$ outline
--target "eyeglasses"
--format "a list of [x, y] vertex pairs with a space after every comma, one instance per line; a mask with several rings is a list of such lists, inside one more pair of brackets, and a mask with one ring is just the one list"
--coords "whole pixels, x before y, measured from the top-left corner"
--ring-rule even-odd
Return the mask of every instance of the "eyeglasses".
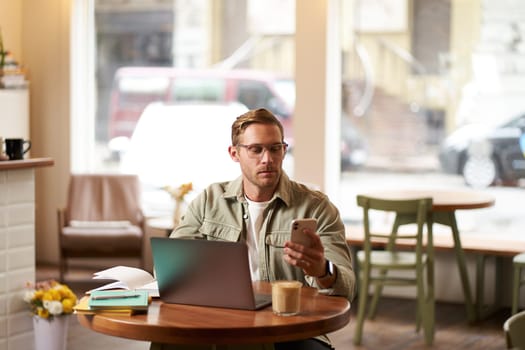
[[237, 144], [236, 147], [241, 147], [246, 149], [247, 153], [250, 158], [259, 158], [263, 156], [264, 150], [267, 150], [271, 156], [282, 156], [284, 151], [287, 149], [288, 144], [284, 142], [282, 143], [275, 143], [270, 145], [254, 144], [244, 145], [246, 144]]

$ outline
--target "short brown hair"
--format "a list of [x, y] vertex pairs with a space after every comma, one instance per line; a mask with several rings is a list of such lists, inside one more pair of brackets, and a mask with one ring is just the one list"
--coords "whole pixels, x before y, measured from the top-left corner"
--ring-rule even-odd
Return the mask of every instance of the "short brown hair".
[[279, 129], [281, 134], [281, 141], [283, 141], [284, 135], [283, 127], [279, 120], [275, 116], [275, 115], [268, 110], [263, 108], [259, 108], [261, 109], [251, 110], [239, 116], [232, 125], [231, 135], [232, 145], [235, 146], [239, 143], [239, 139], [242, 134], [248, 126], [255, 123], [264, 124], [276, 125]]

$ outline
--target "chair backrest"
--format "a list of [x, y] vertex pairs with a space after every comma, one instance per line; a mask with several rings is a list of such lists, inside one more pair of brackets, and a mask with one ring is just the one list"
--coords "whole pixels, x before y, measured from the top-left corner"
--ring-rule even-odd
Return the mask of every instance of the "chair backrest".
[[70, 179], [67, 206], [68, 212], [68, 220], [91, 221], [104, 221], [127, 220], [136, 225], [142, 225], [144, 219], [141, 208], [139, 179], [136, 175], [120, 174], [72, 174]]
[[525, 349], [525, 310], [512, 316], [506, 320], [503, 326], [504, 331], [506, 340], [507, 349]]
[[[423, 234], [425, 223], [427, 224], [428, 233], [427, 248], [431, 250], [432, 244], [432, 222], [430, 214], [432, 207], [432, 198], [424, 198], [401, 200], [384, 199], [361, 195], [357, 195], [357, 205], [363, 208], [363, 221], [365, 234], [364, 249], [367, 254], [371, 250], [373, 238], [388, 239], [387, 249], [394, 249], [396, 240], [399, 239], [409, 239], [416, 240], [416, 253], [422, 253], [423, 247]], [[396, 217], [392, 229], [390, 233], [372, 231], [370, 213], [373, 209], [374, 210], [396, 213]], [[415, 233], [411, 234], [398, 235], [397, 231], [400, 224], [404, 224], [404, 217], [416, 218], [417, 229]]]

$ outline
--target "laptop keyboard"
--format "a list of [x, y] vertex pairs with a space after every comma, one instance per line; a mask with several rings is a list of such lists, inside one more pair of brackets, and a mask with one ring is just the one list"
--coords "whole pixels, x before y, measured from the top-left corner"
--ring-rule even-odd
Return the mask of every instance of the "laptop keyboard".
[[257, 307], [261, 307], [266, 305], [270, 305], [272, 300], [272, 299], [271, 295], [267, 294], [255, 294], [255, 304]]

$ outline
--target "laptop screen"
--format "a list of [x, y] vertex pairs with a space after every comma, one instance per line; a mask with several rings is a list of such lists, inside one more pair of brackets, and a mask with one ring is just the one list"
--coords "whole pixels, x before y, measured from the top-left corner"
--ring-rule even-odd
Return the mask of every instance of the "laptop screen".
[[233, 242], [153, 237], [151, 242], [155, 273], [158, 282], [160, 298], [163, 302], [245, 309], [256, 309], [255, 300], [249, 268], [247, 245], [243, 242]]

